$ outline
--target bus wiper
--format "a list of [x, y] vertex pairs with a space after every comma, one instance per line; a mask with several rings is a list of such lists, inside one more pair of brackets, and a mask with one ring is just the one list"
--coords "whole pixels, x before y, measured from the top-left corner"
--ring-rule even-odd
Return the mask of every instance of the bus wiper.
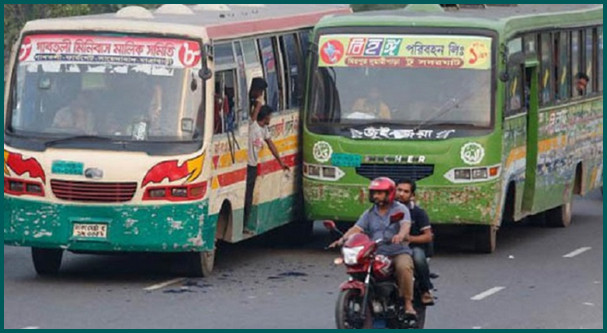
[[414, 132], [418, 132], [427, 125], [434, 123], [437, 120], [450, 113], [455, 110], [457, 110], [461, 107], [459, 103], [467, 98], [467, 97], [459, 100], [455, 98], [448, 100], [438, 112], [434, 115], [423, 122], [413, 129]]
[[50, 147], [57, 144], [62, 143], [77, 141], [95, 141], [110, 142], [114, 142], [114, 139], [107, 137], [98, 136], [92, 135], [76, 135], [78, 136], [73, 136], [52, 140], [45, 142], [45, 146]]

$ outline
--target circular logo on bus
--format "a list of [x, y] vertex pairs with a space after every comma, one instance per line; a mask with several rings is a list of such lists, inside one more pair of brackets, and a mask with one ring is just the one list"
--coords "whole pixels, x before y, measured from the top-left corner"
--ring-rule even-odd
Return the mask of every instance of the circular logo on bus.
[[32, 50], [32, 45], [31, 40], [29, 37], [25, 37], [20, 47], [18, 59], [21, 62], [25, 61], [30, 55]]
[[181, 47], [179, 51], [179, 58], [181, 63], [186, 67], [196, 67], [201, 60], [201, 52], [199, 44], [194, 42], [184, 42]]
[[485, 155], [485, 150], [480, 144], [476, 143], [467, 143], [462, 147], [461, 152], [461, 158], [463, 162], [469, 165], [476, 165], [480, 164], [483, 159]]
[[329, 40], [322, 45], [320, 51], [321, 58], [323, 62], [330, 65], [338, 63], [343, 57], [344, 53], [344, 46], [340, 41], [336, 40]]
[[330, 144], [324, 141], [320, 141], [316, 143], [315, 144], [313, 148], [313, 156], [315, 160], [321, 163], [325, 163], [329, 161], [331, 158], [333, 152], [332, 148]]

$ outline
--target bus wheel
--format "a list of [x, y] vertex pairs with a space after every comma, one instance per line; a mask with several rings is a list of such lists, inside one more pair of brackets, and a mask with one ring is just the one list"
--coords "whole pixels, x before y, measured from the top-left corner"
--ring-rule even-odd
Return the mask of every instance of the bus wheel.
[[493, 226], [479, 226], [475, 233], [474, 237], [475, 251], [479, 253], [490, 254], [496, 251], [497, 236], [497, 227]]
[[216, 249], [209, 251], [204, 251], [193, 253], [189, 253], [190, 257], [189, 259], [190, 261], [189, 269], [191, 277], [209, 277], [212, 273], [214, 267], [215, 259]]
[[58, 273], [60, 269], [63, 254], [63, 250], [59, 249], [49, 249], [37, 248], [33, 247], [31, 250], [32, 257], [35, 269], [38, 275], [44, 276], [45, 275], [54, 275]]
[[572, 221], [572, 201], [563, 205], [553, 209], [546, 212], [546, 222], [547, 226], [552, 227], [561, 228], [565, 228], [570, 226]]

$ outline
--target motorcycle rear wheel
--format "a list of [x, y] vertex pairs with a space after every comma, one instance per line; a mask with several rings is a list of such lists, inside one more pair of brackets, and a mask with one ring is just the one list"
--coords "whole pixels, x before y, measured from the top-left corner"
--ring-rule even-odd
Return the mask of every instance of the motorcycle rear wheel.
[[373, 325], [373, 319], [370, 307], [368, 304], [365, 311], [365, 321], [360, 320], [362, 307], [363, 298], [359, 290], [348, 289], [340, 292], [336, 305], [336, 312], [335, 314], [337, 329], [371, 329]]

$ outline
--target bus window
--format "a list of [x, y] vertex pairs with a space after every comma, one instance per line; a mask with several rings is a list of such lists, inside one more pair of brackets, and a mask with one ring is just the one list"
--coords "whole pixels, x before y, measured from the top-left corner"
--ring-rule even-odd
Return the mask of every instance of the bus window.
[[594, 92], [594, 81], [595, 77], [594, 72], [595, 67], [594, 66], [593, 56], [594, 58], [594, 40], [593, 29], [587, 29], [585, 32], [585, 71], [586, 75], [590, 78], [586, 87], [586, 94], [590, 94]]
[[525, 53], [530, 54], [537, 53], [537, 49], [536, 44], [537, 46], [537, 35], [533, 34], [524, 37], [524, 42], [523, 40], [524, 46], [524, 51]]
[[301, 41], [302, 53], [304, 57], [304, 59], [307, 59], [308, 54], [309, 50], [309, 37], [310, 31], [308, 30], [304, 30], [306, 31], [302, 31], [299, 33], [300, 41]]
[[296, 108], [299, 106], [302, 93], [302, 85], [300, 81], [300, 74], [302, 67], [300, 60], [300, 55], [298, 52], [297, 41], [294, 34], [281, 36], [281, 44], [283, 52], [285, 55], [285, 70], [288, 93], [287, 98], [289, 108]]
[[[505, 111], [505, 116], [512, 116], [525, 111], [524, 106], [525, 106], [524, 89], [522, 70], [522, 66], [520, 64], [516, 64], [507, 69], [511, 79], [507, 82], [506, 99], [507, 107]], [[523, 47], [521, 37], [508, 42], [508, 50], [511, 55], [521, 52]]]
[[553, 60], [554, 58], [552, 50], [551, 33], [542, 33], [540, 36], [541, 70], [540, 71], [540, 90], [541, 104], [544, 105], [549, 104], [553, 99], [553, 85], [554, 73]]
[[525, 101], [523, 90], [524, 87], [523, 82], [522, 68], [521, 65], [515, 65], [510, 68], [509, 72], [511, 77], [508, 83], [507, 96], [507, 105], [506, 116], [510, 116], [515, 115], [524, 111]]
[[[575, 76], [582, 71], [581, 60], [582, 59], [581, 54], [582, 49], [580, 43], [581, 39], [580, 38], [580, 31], [573, 31], [571, 34], [571, 73]], [[581, 96], [576, 86], [576, 80], [572, 80], [572, 92], [573, 96]]]
[[557, 99], [563, 101], [567, 101], [570, 97], [571, 79], [571, 75], [569, 69], [569, 63], [570, 57], [569, 53], [570, 49], [569, 44], [569, 32], [560, 32], [558, 42], [559, 59], [559, 63], [557, 66]]
[[236, 70], [232, 69], [230, 70], [222, 71], [215, 74], [214, 114], [214, 134], [219, 134], [233, 131], [236, 123], [235, 114], [235, 94]]
[[598, 63], [598, 91], [602, 92], [603, 90], [603, 28], [602, 26], [598, 28], [598, 57], [597, 55]]
[[267, 98], [267, 104], [276, 111], [281, 110], [279, 109], [280, 103], [280, 99], [279, 80], [277, 71], [276, 60], [271, 37], [269, 37], [259, 39], [259, 43], [263, 64], [263, 68], [266, 80], [268, 84], [266, 100]]
[[234, 43], [234, 47], [236, 52], [236, 57], [238, 68], [238, 83], [237, 88], [238, 92], [237, 94], [238, 98], [237, 105], [237, 111], [240, 115], [240, 119], [244, 122], [248, 119], [249, 112], [245, 111], [249, 109], [248, 101], [247, 84], [246, 77], [245, 62], [241, 42], [238, 41]]
[[215, 65], [218, 66], [233, 64], [235, 61], [232, 47], [232, 43], [221, 43], [223, 44], [218, 44], [214, 46], [214, 55]]
[[245, 63], [247, 66], [252, 65], [259, 65], [259, 61], [257, 49], [255, 42], [251, 39], [247, 40], [242, 41], [243, 55], [244, 55]]

